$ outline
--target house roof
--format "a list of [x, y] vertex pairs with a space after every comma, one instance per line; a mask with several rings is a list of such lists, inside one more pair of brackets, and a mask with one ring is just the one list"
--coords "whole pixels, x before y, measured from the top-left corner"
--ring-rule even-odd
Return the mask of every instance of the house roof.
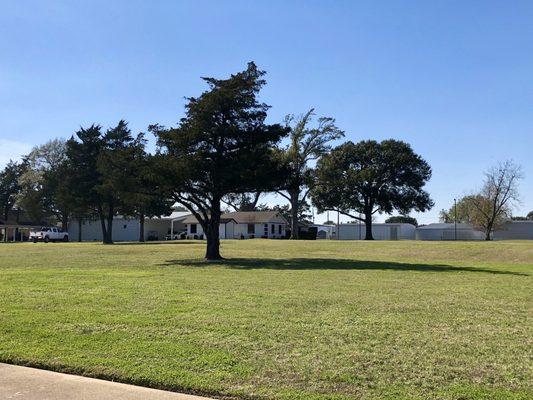
[[[444, 230], [455, 229], [455, 224], [453, 223], [431, 223], [431, 224], [420, 226], [416, 229], [423, 230]], [[456, 226], [458, 230], [471, 230], [473, 229], [472, 225], [467, 224], [463, 223], [457, 223]]]
[[188, 211], [173, 211], [170, 215], [162, 216], [151, 218], [146, 218], [149, 219], [153, 219], [172, 220], [177, 220], [188, 217], [188, 216], [193, 215]]
[[49, 225], [44, 221], [35, 221], [30, 219], [25, 212], [17, 210], [11, 210], [8, 214], [7, 220], [4, 219], [3, 216], [0, 216], [0, 226], [24, 226], [31, 227], [44, 226]]
[[[287, 224], [287, 220], [276, 211], [248, 211], [246, 212], [237, 212], [223, 213], [221, 217], [221, 223], [223, 219], [224, 220], [234, 220], [238, 224], [245, 224], [268, 223], [274, 223]], [[188, 224], [194, 223], [198, 223], [197, 218], [192, 215], [186, 217], [183, 223]]]

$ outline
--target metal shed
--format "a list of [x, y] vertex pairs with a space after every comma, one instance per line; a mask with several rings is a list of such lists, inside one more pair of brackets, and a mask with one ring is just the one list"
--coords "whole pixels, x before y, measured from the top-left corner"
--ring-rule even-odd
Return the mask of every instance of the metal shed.
[[416, 230], [416, 239], [419, 240], [483, 240], [484, 236], [483, 232], [474, 229], [471, 225], [467, 224], [459, 223], [455, 225], [454, 223], [435, 223], [418, 227]]

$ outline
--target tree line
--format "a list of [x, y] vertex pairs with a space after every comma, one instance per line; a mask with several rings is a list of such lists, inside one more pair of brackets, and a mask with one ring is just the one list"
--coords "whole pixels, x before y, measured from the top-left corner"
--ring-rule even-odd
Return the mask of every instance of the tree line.
[[[197, 97], [187, 98], [184, 117], [172, 128], [153, 123], [146, 132], [133, 135], [124, 120], [107, 130], [96, 124], [80, 128], [68, 141], [57, 139], [36, 147], [20, 163], [10, 162], [0, 174], [0, 203], [5, 217], [14, 206], [22, 209], [37, 220], [53, 217], [66, 228], [69, 220], [99, 219], [104, 243], [113, 243], [112, 221], [117, 214], [139, 218], [141, 225], [139, 240], [144, 240], [142, 225], [145, 217], [169, 214], [174, 203], [179, 203], [194, 215], [203, 229], [207, 241], [206, 260], [220, 259], [219, 225], [224, 206], [239, 210], [266, 209], [266, 205], [259, 203], [263, 193], [277, 193], [288, 201], [289, 205], [276, 208], [288, 216], [291, 224], [291, 238], [297, 239], [299, 234], [298, 224], [308, 211], [310, 202], [319, 212], [336, 211], [366, 224], [365, 239], [372, 240], [372, 219], [376, 214], [397, 212], [406, 215], [411, 211], [427, 211], [434, 205], [424, 187], [431, 176], [431, 166], [407, 144], [398, 140], [347, 142], [334, 146], [334, 142], [344, 138], [344, 133], [329, 116], [316, 119], [313, 108], [301, 116], [288, 115], [283, 122], [271, 124], [266, 122], [269, 106], [258, 99], [259, 92], [266, 83], [263, 71], [250, 62], [246, 69], [225, 79], [203, 78], [208, 88]], [[146, 148], [146, 135], [154, 135], [157, 144], [155, 152], [149, 153]]]

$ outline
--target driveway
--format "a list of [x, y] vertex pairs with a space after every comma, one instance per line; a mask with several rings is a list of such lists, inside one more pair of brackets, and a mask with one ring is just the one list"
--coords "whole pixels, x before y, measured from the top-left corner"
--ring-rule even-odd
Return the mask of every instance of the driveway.
[[78, 376], [59, 373], [37, 369], [0, 363], [0, 399], [29, 400], [213, 400], [207, 398], [147, 388]]

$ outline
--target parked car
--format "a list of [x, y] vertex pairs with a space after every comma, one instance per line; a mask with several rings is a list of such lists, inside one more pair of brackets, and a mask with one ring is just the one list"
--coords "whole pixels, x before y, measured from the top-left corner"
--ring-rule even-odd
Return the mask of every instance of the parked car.
[[34, 231], [30, 233], [30, 239], [35, 243], [39, 241], [43, 241], [43, 242], [47, 243], [51, 241], [60, 241], [69, 242], [69, 236], [68, 232], [66, 232], [56, 227], [43, 227], [38, 231]]
[[181, 231], [179, 232], [175, 232], [172, 236], [170, 233], [166, 235], [165, 239], [168, 240], [174, 240], [185, 239], [186, 237], [186, 233], [185, 231]]

